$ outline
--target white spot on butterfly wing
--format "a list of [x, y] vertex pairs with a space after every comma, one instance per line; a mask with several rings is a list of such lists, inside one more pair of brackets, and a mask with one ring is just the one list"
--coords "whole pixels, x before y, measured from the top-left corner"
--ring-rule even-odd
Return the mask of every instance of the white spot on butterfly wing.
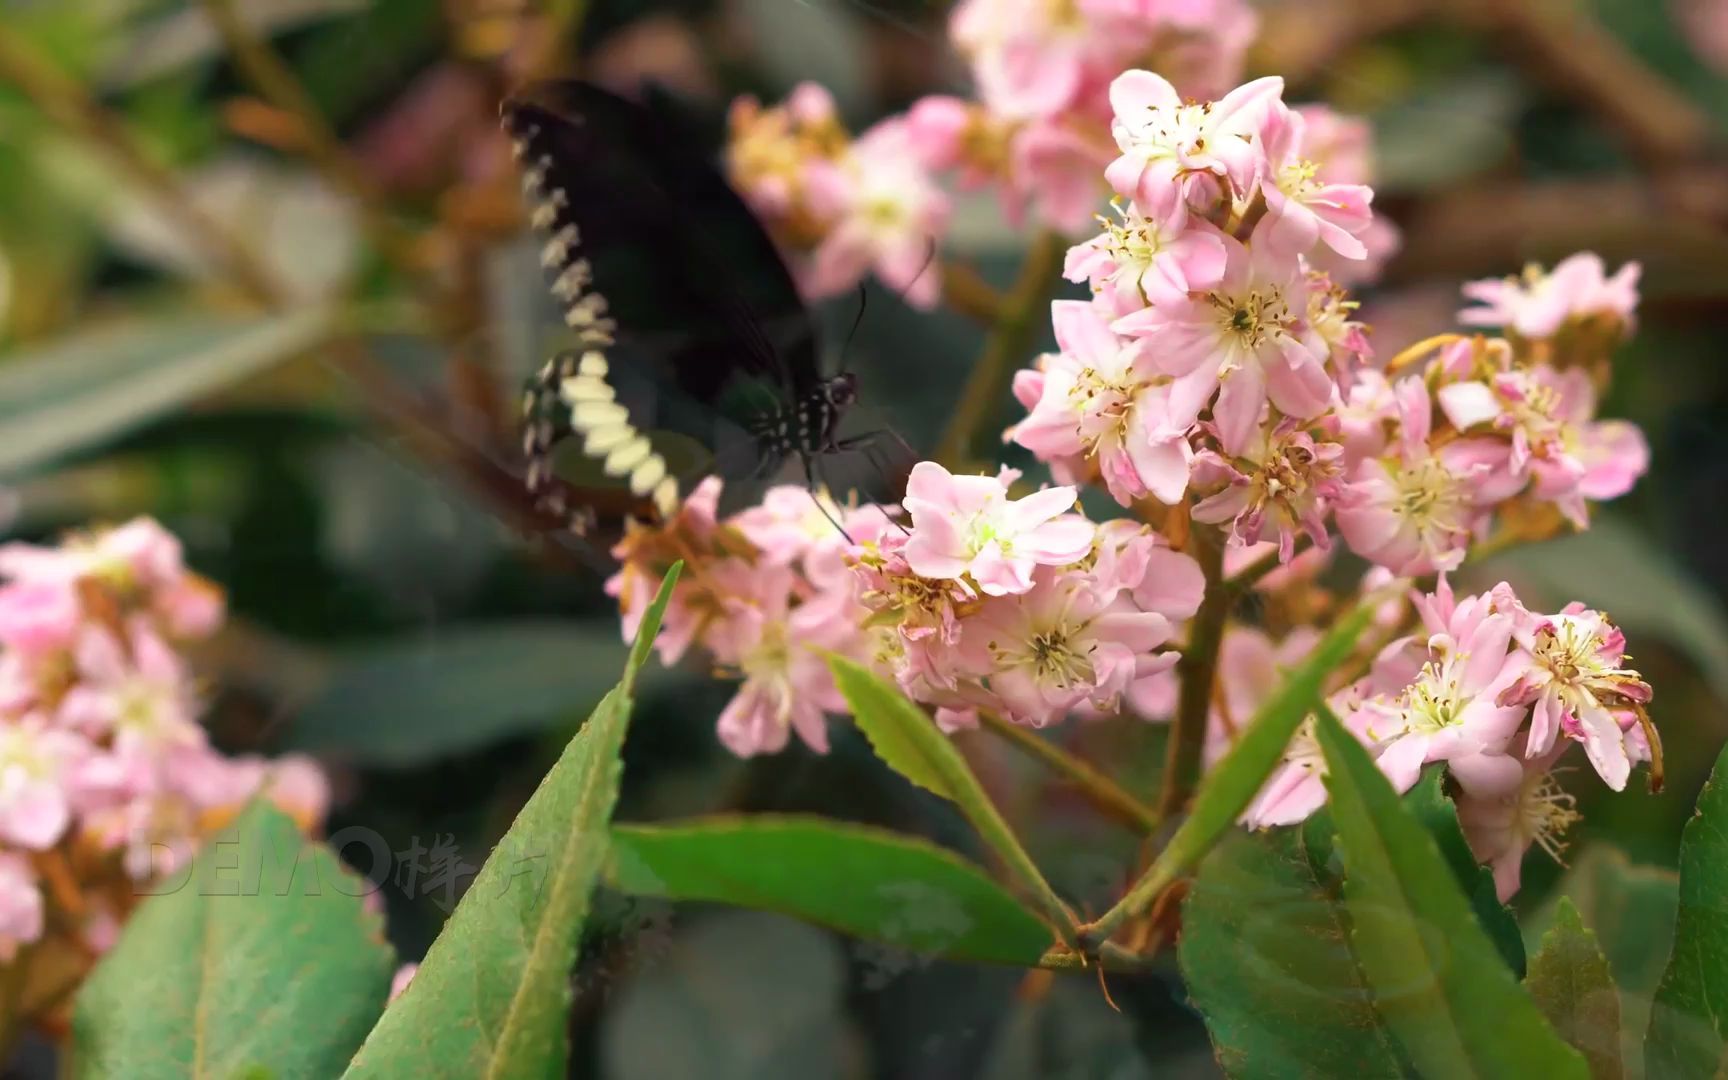
[[588, 431], [582, 451], [590, 457], [599, 457], [636, 437], [636, 430], [630, 425], [628, 423], [598, 428]]
[[601, 469], [609, 476], [623, 476], [629, 474], [638, 466], [650, 458], [652, 454], [651, 444], [645, 436], [638, 435], [636, 438], [612, 450], [607, 456]]
[[630, 475], [629, 486], [633, 494], [640, 496], [647, 496], [662, 479], [666, 477], [666, 463], [660, 455], [651, 454], [648, 458], [634, 468]]
[[628, 412], [622, 405], [608, 401], [585, 401], [574, 405], [571, 411], [571, 424], [576, 430], [586, 432], [622, 424], [628, 424]]
[[603, 379], [608, 373], [608, 364], [604, 355], [598, 351], [590, 350], [581, 355], [579, 370], [580, 374]]
[[579, 376], [567, 381], [561, 386], [560, 395], [568, 403], [572, 405], [586, 401], [611, 401], [615, 399], [615, 393], [612, 387], [602, 379], [585, 376]]
[[666, 477], [660, 481], [654, 490], [652, 498], [654, 505], [663, 518], [671, 518], [676, 511], [678, 506], [678, 484], [676, 479], [672, 477]]

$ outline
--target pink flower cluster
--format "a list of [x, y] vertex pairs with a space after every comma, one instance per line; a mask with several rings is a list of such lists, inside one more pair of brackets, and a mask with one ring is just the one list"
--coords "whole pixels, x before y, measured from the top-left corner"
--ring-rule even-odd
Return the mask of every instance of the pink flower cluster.
[[827, 751], [825, 714], [845, 712], [823, 656], [835, 652], [875, 666], [915, 699], [939, 707], [939, 719], [949, 728], [975, 723], [977, 709], [989, 709], [1018, 722], [1042, 727], [1080, 709], [1110, 710], [1177, 659], [1165, 646], [1198, 607], [1205, 582], [1194, 560], [1165, 546], [1156, 533], [1124, 521], [1098, 527], [1074, 512], [1074, 489], [1056, 487], [1013, 498], [1011, 469], [996, 476], [955, 476], [935, 463], [921, 462], [912, 471], [904, 506], [908, 529], [887, 508], [824, 506], [800, 486], [772, 488], [760, 504], [721, 522], [715, 519], [719, 482], [709, 480], [666, 527], [633, 527], [615, 551], [624, 567], [607, 585], [624, 609], [626, 635], [631, 634], [664, 569], [676, 558], [685, 559], [684, 583], [674, 595], [657, 647], [664, 662], [675, 663], [695, 644], [742, 684], [719, 719], [719, 739], [739, 756], [781, 750], [793, 731], [813, 750]]
[[940, 275], [936, 270], [933, 245], [945, 233], [951, 204], [932, 173], [927, 150], [918, 140], [916, 130], [902, 116], [885, 119], [853, 140], [840, 123], [831, 95], [817, 84], [801, 84], [783, 105], [766, 109], [751, 98], [738, 99], [731, 108], [728, 165], [734, 183], [790, 252], [803, 289], [814, 298], [845, 294], [869, 271], [913, 305], [928, 309], [940, 295]]
[[[1456, 598], [1443, 577], [1434, 593], [1413, 597], [1423, 633], [1397, 639], [1380, 651], [1369, 674], [1330, 695], [1329, 706], [1371, 751], [1396, 788], [1407, 791], [1427, 765], [1443, 761], [1459, 788], [1459, 817], [1475, 853], [1493, 867], [1502, 900], [1517, 890], [1522, 856], [1534, 843], [1557, 855], [1561, 833], [1575, 816], [1549, 774], [1569, 746], [1580, 743], [1591, 766], [1614, 791], [1624, 790], [1634, 763], [1651, 760], [1644, 710], [1652, 689], [1626, 662], [1624, 635], [1602, 614], [1574, 603], [1555, 616], [1531, 613], [1505, 582], [1483, 595]], [[1324, 768], [1309, 722], [1244, 817], [1257, 828], [1299, 822], [1322, 805]], [[1245, 694], [1232, 691], [1233, 672], [1222, 664], [1226, 701], [1256, 698], [1270, 689], [1264, 679]], [[1314, 639], [1304, 633], [1290, 637], [1279, 658], [1293, 663]]]
[[1194, 493], [1193, 519], [1223, 527], [1233, 547], [1273, 540], [1287, 562], [1302, 538], [1325, 550], [1334, 524], [1354, 552], [1399, 574], [1453, 568], [1514, 497], [1551, 504], [1580, 528], [1587, 523], [1587, 503], [1623, 494], [1648, 464], [1642, 437], [1630, 425], [1595, 421], [1596, 385], [1577, 349], [1552, 347], [1570, 334], [1622, 333], [1631, 316], [1636, 265], [1608, 279], [1594, 256], [1577, 256], [1548, 277], [1531, 270], [1522, 283], [1476, 283], [1465, 291], [1491, 306], [1464, 313], [1467, 321], [1523, 327], [1510, 339], [1452, 337], [1421, 373], [1377, 365], [1336, 269], [1371, 260], [1377, 228], [1357, 155], [1341, 154], [1342, 172], [1314, 159], [1337, 144], [1323, 137], [1338, 124], [1284, 105], [1280, 79], [1260, 78], [1206, 104], [1184, 100], [1167, 80], [1149, 71], [1129, 71], [1109, 85], [1118, 154], [1103, 173], [1118, 195], [1117, 219], [1069, 253], [1068, 276], [1091, 283], [1092, 301], [1056, 301], [1051, 312], [1059, 351], [1018, 375], [1013, 389], [1029, 415], [1007, 432], [1069, 484], [1096, 478], [1123, 507], [1147, 498], [1174, 505]]
[[[1155, 61], [1190, 95], [1212, 96], [1236, 80], [1258, 21], [1245, 0], [1201, 0], [1174, 4], [1151, 0], [966, 0], [954, 9], [949, 36], [970, 67], [975, 99], [933, 94], [852, 140], [838, 120], [832, 98], [817, 84], [800, 84], [781, 106], [765, 109], [753, 99], [740, 99], [732, 109], [728, 157], [732, 180], [795, 256], [805, 289], [817, 298], [845, 293], [868, 271], [919, 307], [935, 304], [941, 286], [932, 256], [947, 227], [950, 207], [942, 179], [964, 190], [993, 189], [1008, 220], [1018, 223], [1029, 208], [1039, 223], [1066, 233], [1087, 228], [1106, 194], [1101, 174], [1112, 155], [1110, 82], [1131, 63]], [[1341, 161], [1353, 153], [1362, 162], [1366, 128], [1338, 124], [1327, 113], [1318, 119]]]
[[760, 504], [722, 521], [716, 516], [722, 485], [713, 477], [694, 490], [672, 522], [654, 528], [633, 524], [614, 551], [623, 567], [605, 586], [622, 604], [626, 638], [632, 637], [668, 566], [683, 559], [685, 568], [655, 645], [664, 663], [676, 664], [694, 645], [706, 652], [721, 672], [742, 680], [737, 693], [718, 719], [720, 741], [739, 757], [780, 751], [794, 731], [812, 750], [827, 752], [826, 715], [846, 708], [827, 669], [826, 652], [864, 658], [868, 642], [855, 604], [846, 537], [869, 538], [895, 526], [879, 507], [844, 508], [799, 486], [770, 488]]
[[223, 599], [216, 587], [185, 568], [179, 542], [152, 520], [138, 519], [117, 528], [73, 536], [54, 548], [11, 542], [0, 550], [0, 749], [0, 961], [43, 937], [48, 908], [60, 901], [66, 917], [81, 921], [87, 947], [104, 948], [134, 891], [127, 885], [173, 869], [199, 839], [258, 793], [265, 793], [310, 828], [321, 822], [329, 799], [325, 779], [317, 766], [304, 758], [228, 758], [212, 747], [198, 721], [200, 696], [178, 646], [213, 634], [224, 617]]

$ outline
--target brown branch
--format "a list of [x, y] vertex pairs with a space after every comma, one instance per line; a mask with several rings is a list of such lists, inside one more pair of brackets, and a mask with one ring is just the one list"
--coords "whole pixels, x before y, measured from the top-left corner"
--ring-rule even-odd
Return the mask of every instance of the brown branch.
[[1590, 16], [1577, 0], [1457, 0], [1453, 9], [1463, 23], [1481, 30], [1484, 38], [1502, 49], [1510, 62], [1527, 69], [1557, 93], [1578, 100], [1616, 130], [1636, 156], [1650, 166], [1699, 159], [1711, 143], [1713, 124], [1709, 116], [1660, 74], [1647, 66]]
[[13, 84], [54, 122], [71, 132], [108, 160], [191, 238], [196, 246], [226, 269], [232, 281], [254, 302], [268, 306], [281, 298], [282, 290], [267, 268], [237, 234], [190, 202], [178, 177], [147, 154], [129, 132], [80, 85], [40, 57], [36, 47], [0, 23], [0, 80]]
[[995, 325], [962, 390], [949, 423], [939, 443], [936, 460], [961, 470], [973, 459], [985, 426], [997, 409], [1017, 363], [1022, 362], [1039, 325], [1048, 318], [1047, 301], [1060, 275], [1067, 246], [1063, 238], [1052, 232], [1044, 232], [1035, 241], [1024, 259], [1017, 281], [1002, 306]]
[[1442, 280], [1505, 275], [1531, 260], [1550, 263], [1580, 249], [1594, 250], [1611, 263], [1637, 258], [1645, 263], [1648, 292], [1718, 296], [1728, 291], [1728, 166], [1713, 164], [1665, 171], [1662, 176], [1481, 184], [1416, 202], [1397, 214], [1405, 228], [1404, 247], [1388, 269], [1389, 281]]
[[1097, 809], [1140, 833], [1150, 833], [1158, 825], [1158, 816], [1152, 809], [1136, 799], [1108, 777], [1085, 762], [1024, 727], [1012, 723], [991, 712], [980, 710], [981, 726], [1047, 766], [1074, 784]]
[[1179, 688], [1178, 707], [1168, 747], [1166, 765], [1157, 808], [1162, 820], [1184, 811], [1200, 777], [1220, 648], [1230, 608], [1238, 593], [1226, 586], [1222, 571], [1223, 545], [1221, 538], [1196, 534], [1191, 551], [1205, 575], [1206, 587], [1202, 603], [1191, 625], [1189, 640], [1178, 662]]
[[942, 265], [942, 302], [951, 309], [985, 325], [993, 324], [1002, 316], [1003, 296], [971, 266], [964, 263], [949, 262]]

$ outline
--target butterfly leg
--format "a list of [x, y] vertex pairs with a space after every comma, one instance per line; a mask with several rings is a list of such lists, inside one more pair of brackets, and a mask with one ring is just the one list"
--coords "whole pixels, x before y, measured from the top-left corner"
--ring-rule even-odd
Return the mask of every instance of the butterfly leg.
[[[885, 440], [892, 440], [908, 459], [915, 458], [916, 453], [897, 432], [890, 428], [885, 428], [867, 432], [837, 441], [832, 448], [837, 452], [859, 452], [884, 482], [885, 489], [893, 489], [894, 485], [886, 450], [882, 445]], [[876, 503], [886, 519], [905, 534], [909, 535], [904, 525]]]
[[821, 512], [849, 543], [856, 543], [844, 527], [823, 502], [818, 486], [825, 492], [828, 488], [827, 481], [822, 471], [820, 455], [815, 456], [801, 452], [800, 456], [805, 472], [808, 489], [813, 501]]

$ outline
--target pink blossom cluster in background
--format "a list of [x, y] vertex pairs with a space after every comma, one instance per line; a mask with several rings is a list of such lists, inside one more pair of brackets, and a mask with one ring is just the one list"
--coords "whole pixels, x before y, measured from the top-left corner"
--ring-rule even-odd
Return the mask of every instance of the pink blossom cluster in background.
[[[947, 227], [951, 205], [945, 187], [995, 191], [1006, 219], [1017, 224], [1029, 215], [1040, 225], [1073, 234], [1089, 227], [1106, 194], [1102, 171], [1114, 155], [1110, 84], [1125, 67], [1153, 60], [1185, 94], [1207, 99], [1237, 80], [1258, 20], [1245, 0], [1168, 3], [1140, 0], [967, 0], [956, 6], [949, 25], [951, 41], [967, 63], [974, 98], [932, 94], [852, 139], [839, 122], [832, 97], [816, 83], [800, 84], [782, 105], [765, 109], [751, 98], [733, 104], [727, 164], [733, 181], [796, 259], [805, 289], [815, 298], [843, 294], [870, 271], [916, 306], [932, 307], [941, 291], [932, 256]], [[1339, 171], [1366, 171], [1366, 129], [1317, 110], [1317, 145], [1324, 142]], [[1393, 242], [1387, 230], [1372, 239], [1383, 254]]]
[[221, 826], [255, 794], [265, 794], [309, 829], [321, 824], [328, 802], [327, 781], [308, 758], [227, 757], [211, 746], [200, 723], [200, 691], [179, 649], [216, 631], [225, 616], [221, 592], [185, 567], [179, 541], [152, 520], [141, 518], [119, 527], [70, 536], [56, 548], [14, 542], [0, 547], [0, 808], [0, 959], [8, 962], [54, 927], [69, 927], [85, 950], [105, 950], [137, 895], [136, 883], [173, 870], [203, 836]]

